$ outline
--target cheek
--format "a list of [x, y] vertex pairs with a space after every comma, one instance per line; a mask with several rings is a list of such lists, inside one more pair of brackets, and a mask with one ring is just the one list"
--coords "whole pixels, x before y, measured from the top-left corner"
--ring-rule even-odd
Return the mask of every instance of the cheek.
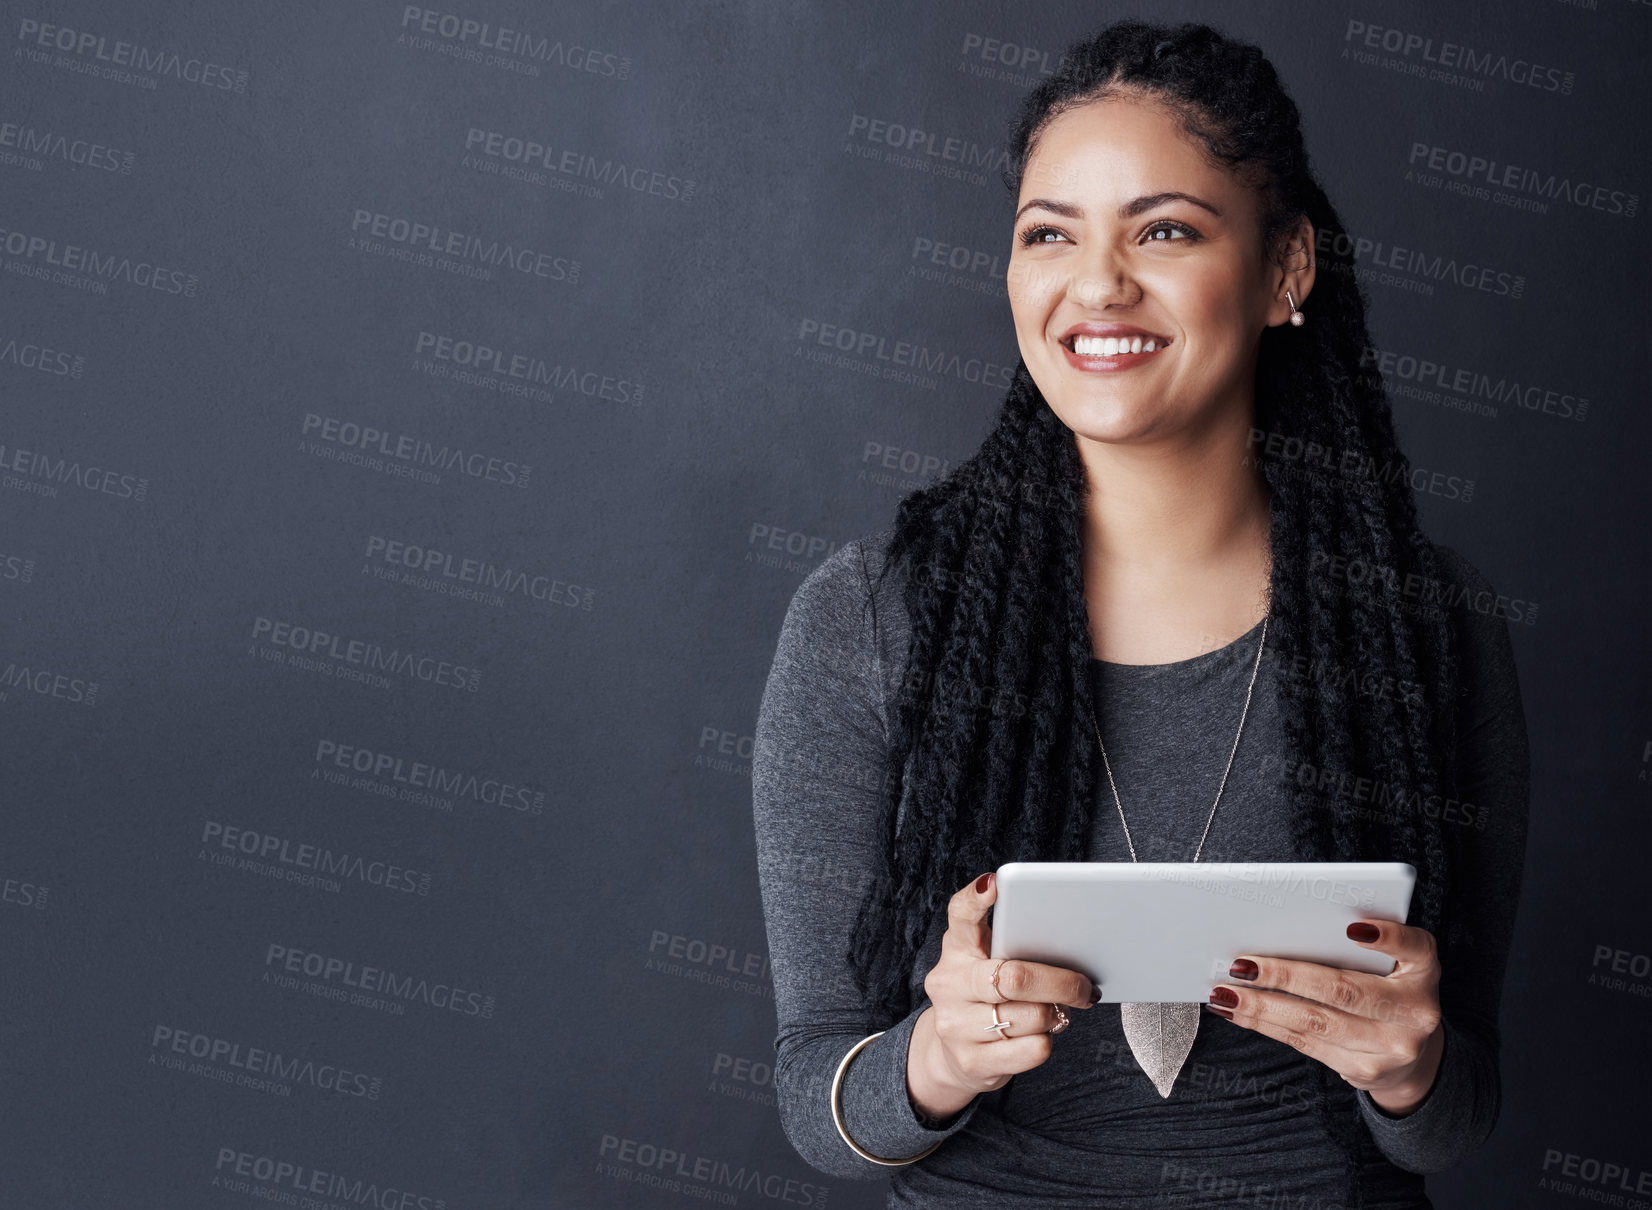
[[1053, 307], [1060, 294], [1053, 280], [1053, 275], [1022, 263], [1012, 262], [1007, 274], [1006, 285], [1014, 324], [1018, 332], [1028, 337], [1041, 335]]

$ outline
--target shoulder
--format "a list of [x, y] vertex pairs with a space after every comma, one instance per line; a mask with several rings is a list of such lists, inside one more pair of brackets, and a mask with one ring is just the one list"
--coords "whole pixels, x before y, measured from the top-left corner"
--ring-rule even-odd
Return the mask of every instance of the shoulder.
[[891, 701], [897, 695], [910, 633], [900, 571], [893, 568], [882, 576], [885, 553], [894, 531], [892, 526], [844, 542], [808, 573], [789, 601], [770, 674], [771, 685], [783, 690], [787, 686], [805, 686], [815, 694], [851, 694], [865, 701], [870, 710], [885, 719]]
[[790, 599], [781, 632], [777, 658], [782, 664], [805, 656], [836, 655], [838, 663], [854, 663], [869, 656], [882, 607], [891, 596], [887, 584], [877, 583], [891, 528], [843, 542], [807, 574]]
[[890, 592], [893, 575], [880, 584], [879, 579], [893, 526], [845, 541], [809, 572], [794, 593], [788, 608], [788, 623], [808, 624], [816, 630], [843, 634], [859, 632], [870, 623], [875, 610], [899, 596]]
[[1471, 591], [1491, 591], [1490, 581], [1477, 566], [1455, 547], [1431, 538], [1429, 541], [1435, 556], [1436, 563], [1443, 575], [1449, 579], [1454, 587], [1467, 588]]
[[1454, 630], [1463, 641], [1482, 647], [1507, 646], [1509, 621], [1525, 616], [1520, 607], [1529, 603], [1512, 600], [1500, 593], [1479, 566], [1453, 546], [1431, 539], [1439, 583], [1426, 586], [1421, 599], [1431, 602], [1448, 617]]

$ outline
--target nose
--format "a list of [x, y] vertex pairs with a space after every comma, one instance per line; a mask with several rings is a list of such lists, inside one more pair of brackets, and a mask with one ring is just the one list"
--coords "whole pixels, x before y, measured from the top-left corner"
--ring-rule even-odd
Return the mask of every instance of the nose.
[[1125, 258], [1104, 242], [1098, 241], [1074, 265], [1074, 272], [1068, 283], [1068, 297], [1081, 306], [1099, 308], [1115, 303], [1128, 306], [1140, 300], [1143, 290], [1130, 274]]

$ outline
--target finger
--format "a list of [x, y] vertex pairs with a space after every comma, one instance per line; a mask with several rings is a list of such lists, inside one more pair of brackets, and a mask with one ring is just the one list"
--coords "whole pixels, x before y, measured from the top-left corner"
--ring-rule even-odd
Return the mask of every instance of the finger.
[[1096, 997], [1093, 984], [1087, 976], [1073, 969], [1022, 959], [988, 959], [974, 963], [976, 993], [971, 998], [993, 1003], [1004, 1001], [1047, 1002], [1082, 1008], [1091, 1008]]
[[1285, 992], [1356, 1015], [1375, 1016], [1379, 1005], [1394, 998], [1395, 985], [1385, 977], [1307, 961], [1260, 956], [1243, 955], [1233, 961], [1228, 977], [1247, 986]]
[[1053, 1039], [1046, 1033], [1034, 1033], [1029, 1035], [995, 1040], [989, 1035], [985, 1046], [966, 1046], [956, 1062], [964, 1075], [984, 1091], [999, 1088], [1015, 1074], [1035, 1068], [1048, 1061], [1053, 1051]]
[[989, 908], [996, 899], [996, 879], [990, 870], [955, 893], [948, 902], [948, 926], [943, 937], [943, 949], [959, 949], [971, 956], [985, 958], [989, 953], [991, 931], [986, 922]]
[[[988, 1043], [996, 1042], [1000, 1034], [1005, 1038], [1020, 1038], [1038, 1034], [1048, 1034], [1061, 1025], [1061, 1017], [1052, 1003], [1011, 1002], [997, 1005], [970, 1005], [971, 1031], [977, 1040]], [[997, 1010], [997, 1020], [1007, 1023], [1001, 1031], [994, 1023], [992, 1010], [995, 1006]], [[1070, 1024], [1071, 1013], [1066, 1017]]]
[[[1440, 1011], [1436, 990], [1437, 980], [1429, 978], [1407, 978], [1396, 972], [1385, 977], [1306, 961], [1259, 957], [1242, 957], [1230, 969], [1230, 976], [1245, 985], [1276, 990], [1386, 1026], [1397, 1026], [1412, 1033], [1431, 1034], [1439, 1023]], [[1243, 969], [1246, 962], [1257, 968], [1254, 981], [1232, 973]]]
[[1395, 958], [1397, 963], [1394, 974], [1402, 974], [1437, 963], [1438, 948], [1436, 938], [1428, 930], [1391, 921], [1375, 920], [1359, 920], [1351, 923], [1347, 928], [1347, 935], [1365, 948], [1380, 952]]
[[[1234, 993], [1237, 1003], [1220, 1011], [1231, 1022], [1280, 1041], [1354, 1079], [1354, 1072], [1374, 1071], [1377, 1057], [1387, 1052], [1380, 1025], [1319, 1003], [1268, 990], [1249, 987], [1232, 988], [1222, 984]], [[1211, 998], [1216, 1005], [1219, 994]]]

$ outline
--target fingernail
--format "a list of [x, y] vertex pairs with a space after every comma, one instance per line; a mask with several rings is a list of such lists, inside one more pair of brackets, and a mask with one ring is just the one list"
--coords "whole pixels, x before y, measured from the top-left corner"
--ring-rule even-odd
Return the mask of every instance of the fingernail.
[[1258, 978], [1259, 968], [1255, 962], [1248, 959], [1241, 958], [1235, 960], [1231, 966], [1229, 973], [1232, 978], [1248, 981], [1254, 981]]
[[1220, 1007], [1207, 1003], [1204, 1007], [1210, 1011], [1223, 1017], [1228, 1020], [1233, 1020], [1233, 1013], [1228, 1009]]
[[992, 873], [988, 872], [980, 876], [976, 881], [973, 888], [979, 893], [985, 893], [989, 886], [992, 878]]
[[1348, 937], [1359, 942], [1371, 942], [1377, 940], [1380, 935], [1380, 929], [1374, 925], [1364, 922], [1355, 922], [1348, 925], [1346, 932]]
[[1099, 986], [1093, 985], [1092, 992], [1092, 996], [1089, 1003], [1092, 1007], [1100, 1002], [1102, 997], [1102, 993]]
[[1210, 1003], [1230, 1008], [1237, 1007], [1239, 1000], [1237, 994], [1233, 989], [1223, 986], [1216, 986], [1210, 994]]

